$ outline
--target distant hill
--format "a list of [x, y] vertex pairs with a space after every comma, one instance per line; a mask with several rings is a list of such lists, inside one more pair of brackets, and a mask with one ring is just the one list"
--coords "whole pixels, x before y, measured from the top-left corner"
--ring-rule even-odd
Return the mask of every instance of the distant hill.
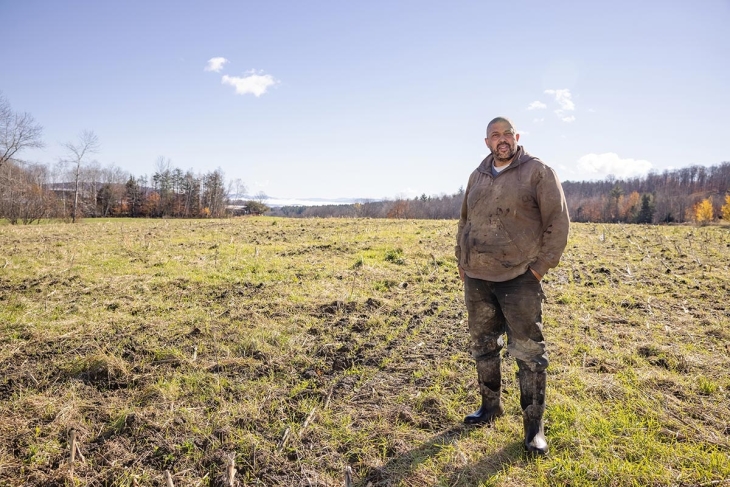
[[[336, 198], [332, 199], [324, 198], [287, 198], [271, 196], [267, 196], [264, 200], [265, 204], [272, 208], [278, 208], [288, 206], [303, 206], [307, 207], [312, 206], [335, 205], [349, 205], [357, 203], [363, 203], [383, 200], [381, 199], [355, 198]], [[232, 201], [239, 200], [243, 200], [258, 199], [249, 195], [241, 194], [233, 194], [228, 196]]]

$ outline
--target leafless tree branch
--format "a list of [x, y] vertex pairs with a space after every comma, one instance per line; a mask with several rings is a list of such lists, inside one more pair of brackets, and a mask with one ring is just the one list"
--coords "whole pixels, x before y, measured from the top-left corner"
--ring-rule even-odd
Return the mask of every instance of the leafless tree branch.
[[44, 145], [41, 138], [43, 129], [41, 125], [37, 124], [32, 116], [28, 113], [17, 113], [12, 110], [9, 103], [0, 92], [0, 167], [23, 150], [29, 148], [40, 148]]

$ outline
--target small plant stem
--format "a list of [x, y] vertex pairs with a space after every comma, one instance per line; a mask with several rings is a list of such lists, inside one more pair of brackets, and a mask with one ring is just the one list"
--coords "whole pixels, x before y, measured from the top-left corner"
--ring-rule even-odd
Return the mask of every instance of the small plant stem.
[[304, 422], [300, 431], [300, 434], [305, 430], [310, 423], [314, 417], [316, 412], [316, 407], [314, 407], [309, 414]]

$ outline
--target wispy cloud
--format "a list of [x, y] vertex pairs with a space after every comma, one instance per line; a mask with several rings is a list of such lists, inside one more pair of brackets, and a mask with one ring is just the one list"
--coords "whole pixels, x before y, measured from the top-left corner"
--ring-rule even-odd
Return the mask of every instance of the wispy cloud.
[[549, 89], [544, 92], [545, 93], [553, 96], [560, 107], [561, 110], [570, 111], [575, 110], [575, 105], [572, 99], [572, 95], [569, 89], [559, 89], [555, 90]]
[[407, 187], [398, 193], [397, 197], [405, 199], [413, 196], [418, 195], [418, 191], [410, 187]]
[[210, 72], [216, 72], [216, 73], [220, 72], [224, 65], [229, 62], [226, 58], [222, 57], [215, 57], [208, 60], [206, 67], [203, 69]]
[[613, 175], [619, 178], [624, 178], [645, 175], [652, 169], [652, 163], [646, 160], [637, 160], [629, 158], [621, 158], [615, 153], [607, 153], [599, 154], [591, 153], [581, 157], [578, 161], [578, 169], [593, 177], [602, 178], [609, 175]]
[[280, 82], [268, 74], [264, 75], [253, 70], [246, 73], [246, 76], [241, 77], [237, 77], [225, 75], [222, 78], [222, 84], [234, 86], [236, 94], [244, 95], [247, 94], [252, 94], [257, 97], [258, 97], [267, 92], [268, 88]]
[[[553, 97], [558, 106], [558, 108], [553, 111], [560, 120], [566, 123], [571, 123], [576, 120], [576, 116], [566, 114], [566, 112], [575, 111], [575, 104], [572, 99], [572, 95], [569, 89], [548, 89], [544, 91], [544, 93]], [[530, 103], [527, 108], [528, 111], [546, 109], [548, 105], [538, 100], [537, 100]], [[533, 123], [540, 123], [544, 121], [544, 118], [534, 118]]]

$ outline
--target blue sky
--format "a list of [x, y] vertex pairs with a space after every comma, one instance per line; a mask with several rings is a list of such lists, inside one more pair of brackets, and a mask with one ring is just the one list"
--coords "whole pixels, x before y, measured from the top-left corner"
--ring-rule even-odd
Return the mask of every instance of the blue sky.
[[114, 164], [136, 175], [153, 174], [158, 157], [169, 158], [173, 166], [202, 172], [221, 167], [228, 179], [241, 178], [252, 194], [261, 191], [280, 198], [396, 197], [456, 192], [487, 152], [483, 139], [486, 122], [500, 114], [514, 119], [526, 149], [556, 169], [561, 180], [601, 179], [610, 173], [620, 177], [696, 164], [711, 165], [730, 160], [727, 134], [730, 127], [730, 0], [564, 1], [380, 1], [356, 2], [334, 1], [0, 1], [0, 89], [15, 111], [30, 112], [44, 128], [45, 149], [22, 152], [22, 159], [52, 164], [64, 156], [62, 143], [74, 140], [83, 129], [94, 130], [102, 146], [96, 158], [102, 165]]

